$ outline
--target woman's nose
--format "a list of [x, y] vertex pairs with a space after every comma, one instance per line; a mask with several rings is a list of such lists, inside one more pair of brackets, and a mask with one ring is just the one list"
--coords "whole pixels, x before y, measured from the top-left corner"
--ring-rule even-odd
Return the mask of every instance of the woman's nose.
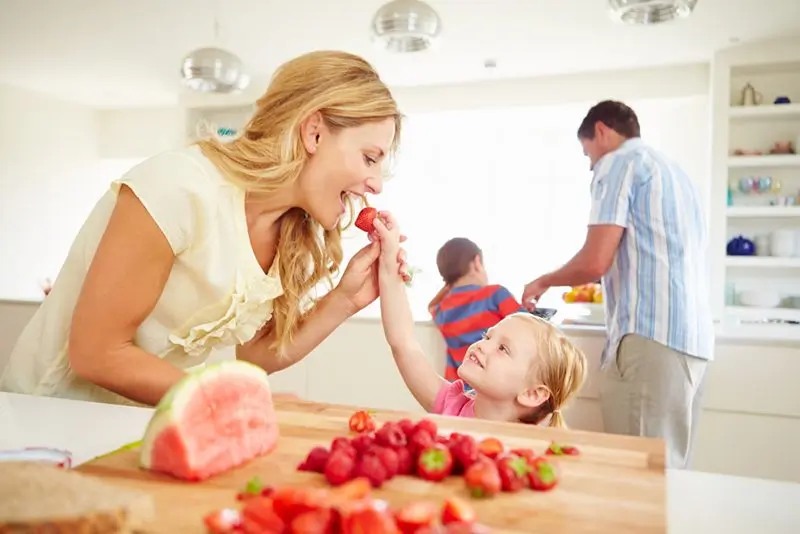
[[371, 177], [366, 179], [366, 188], [368, 193], [372, 194], [377, 195], [381, 193], [383, 188], [383, 179], [380, 177]]

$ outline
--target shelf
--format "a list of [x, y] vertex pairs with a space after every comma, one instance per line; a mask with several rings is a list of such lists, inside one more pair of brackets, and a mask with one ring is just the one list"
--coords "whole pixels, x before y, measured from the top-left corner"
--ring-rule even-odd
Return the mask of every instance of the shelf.
[[773, 218], [796, 217], [800, 217], [800, 206], [733, 206], [727, 208], [727, 216], [730, 218]]
[[755, 106], [730, 106], [728, 113], [730, 118], [735, 119], [770, 119], [775, 118], [796, 119], [800, 119], [800, 104], [794, 103], [790, 104], [771, 104]]
[[794, 308], [777, 307], [771, 308], [762, 308], [743, 306], [725, 306], [725, 314], [742, 319], [755, 320], [774, 319], [800, 321], [800, 309]]
[[772, 268], [800, 268], [800, 257], [783, 258], [779, 257], [749, 256], [726, 256], [725, 260], [725, 264], [730, 267]]
[[747, 168], [770, 167], [792, 167], [796, 166], [800, 167], [800, 155], [791, 154], [789, 155], [773, 155], [751, 156], [732, 156], [728, 158], [728, 164], [729, 168]]

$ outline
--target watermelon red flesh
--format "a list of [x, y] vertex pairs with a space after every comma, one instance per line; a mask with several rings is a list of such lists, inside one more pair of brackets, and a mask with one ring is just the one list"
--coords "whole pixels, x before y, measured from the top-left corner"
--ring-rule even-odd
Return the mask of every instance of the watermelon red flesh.
[[182, 407], [176, 410], [180, 414], [166, 414], [169, 424], [156, 424], [157, 435], [153, 438], [148, 461], [143, 458], [143, 466], [187, 480], [203, 480], [239, 465], [255, 457], [269, 453], [275, 446], [278, 436], [278, 427], [266, 375], [261, 376], [251, 372], [245, 373], [220, 371], [209, 377], [201, 376]]

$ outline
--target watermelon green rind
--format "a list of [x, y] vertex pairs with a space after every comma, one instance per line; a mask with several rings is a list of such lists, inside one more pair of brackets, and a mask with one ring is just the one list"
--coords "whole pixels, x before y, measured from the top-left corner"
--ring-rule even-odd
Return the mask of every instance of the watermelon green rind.
[[152, 451], [155, 440], [163, 430], [179, 420], [186, 405], [198, 391], [201, 386], [225, 376], [245, 376], [255, 378], [262, 381], [269, 387], [268, 375], [263, 369], [253, 364], [239, 360], [230, 360], [211, 364], [189, 373], [182, 379], [171, 387], [161, 400], [156, 407], [153, 415], [147, 426], [141, 444], [139, 463], [141, 467], [148, 469], [152, 464]]

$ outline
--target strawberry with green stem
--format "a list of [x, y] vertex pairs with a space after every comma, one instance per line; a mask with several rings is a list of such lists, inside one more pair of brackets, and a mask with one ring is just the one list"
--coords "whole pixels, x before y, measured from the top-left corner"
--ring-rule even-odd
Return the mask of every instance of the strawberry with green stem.
[[580, 454], [579, 448], [571, 445], [565, 445], [554, 442], [552, 442], [544, 454], [561, 456], [563, 455], [576, 456]]
[[530, 470], [528, 473], [528, 484], [531, 489], [539, 491], [547, 491], [553, 489], [557, 484], [559, 480], [559, 475], [557, 466], [542, 456], [530, 462]]
[[418, 458], [417, 465], [417, 472], [420, 477], [429, 481], [438, 482], [443, 480], [450, 475], [453, 465], [453, 458], [448, 448], [441, 444], [435, 444], [422, 450]]
[[528, 477], [531, 467], [525, 458], [512, 454], [506, 454], [497, 458], [496, 461], [501, 481], [501, 490], [505, 492], [515, 492], [520, 490], [529, 485]]

